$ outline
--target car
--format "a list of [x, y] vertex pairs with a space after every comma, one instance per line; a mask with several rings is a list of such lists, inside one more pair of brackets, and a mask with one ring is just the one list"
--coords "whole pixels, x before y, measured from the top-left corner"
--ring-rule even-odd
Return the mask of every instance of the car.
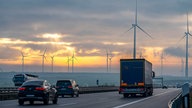
[[165, 84], [162, 88], [164, 89], [168, 89], [168, 88]]
[[30, 80], [23, 83], [18, 89], [18, 101], [19, 105], [23, 105], [25, 101], [29, 101], [31, 103], [29, 104], [34, 104], [34, 101], [43, 101], [45, 105], [49, 104], [49, 101], [51, 101], [54, 103], [52, 104], [57, 104], [58, 99], [57, 94], [57, 89], [52, 86], [51, 85], [47, 80], [43, 80], [37, 79], [39, 80]]
[[69, 79], [71, 80], [57, 80], [56, 84], [57, 94], [59, 96], [65, 97], [63, 96], [67, 95], [71, 95], [69, 96], [74, 97], [74, 95], [77, 97], [79, 97], [79, 89], [78, 85], [75, 80]]

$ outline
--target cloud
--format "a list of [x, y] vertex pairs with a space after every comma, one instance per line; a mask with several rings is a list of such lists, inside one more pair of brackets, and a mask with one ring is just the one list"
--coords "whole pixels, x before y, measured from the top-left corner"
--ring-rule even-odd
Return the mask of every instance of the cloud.
[[[164, 52], [169, 55], [177, 57], [185, 57], [185, 50], [181, 48], [177, 47], [169, 47], [165, 49], [164, 48]], [[189, 54], [189, 56], [190, 56], [190, 55]]]

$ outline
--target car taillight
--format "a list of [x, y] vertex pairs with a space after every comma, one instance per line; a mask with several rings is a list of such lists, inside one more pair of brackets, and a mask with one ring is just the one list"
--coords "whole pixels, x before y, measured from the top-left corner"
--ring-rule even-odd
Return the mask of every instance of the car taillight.
[[19, 87], [18, 90], [21, 91], [23, 91], [27, 89], [24, 87]]
[[72, 88], [72, 86], [68, 86], [68, 88]]
[[42, 87], [36, 87], [35, 90], [42, 91], [44, 91], [46, 89]]

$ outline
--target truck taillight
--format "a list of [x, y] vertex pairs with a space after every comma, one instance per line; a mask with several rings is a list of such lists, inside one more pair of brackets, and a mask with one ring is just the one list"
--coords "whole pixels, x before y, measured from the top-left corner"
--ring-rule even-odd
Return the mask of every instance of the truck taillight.
[[119, 88], [119, 92], [122, 92], [124, 89], [123, 88]]

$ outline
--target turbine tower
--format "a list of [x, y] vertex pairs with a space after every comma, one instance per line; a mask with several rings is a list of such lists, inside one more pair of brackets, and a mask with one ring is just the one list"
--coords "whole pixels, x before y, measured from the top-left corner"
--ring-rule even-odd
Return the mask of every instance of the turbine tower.
[[111, 67], [113, 55], [111, 54], [109, 57], [109, 72], [111, 72]]
[[69, 67], [70, 61], [70, 57], [68, 55], [67, 59], [68, 67], [68, 73], [69, 71]]
[[51, 56], [51, 67], [53, 73], [54, 65], [54, 57], [56, 56]]
[[28, 56], [26, 56], [24, 55], [22, 51], [21, 50], [22, 62], [22, 72], [24, 72], [24, 62], [25, 64], [24, 59], [24, 58]]
[[109, 54], [107, 49], [106, 52], [106, 59], [107, 71], [108, 73], [108, 66]]
[[134, 45], [133, 54], [133, 58], [136, 59], [136, 34], [137, 28], [141, 30], [143, 32], [148, 36], [151, 38], [152, 38], [150, 34], [149, 34], [143, 29], [138, 25], [137, 18], [137, 0], [136, 1], [136, 6], [135, 19], [135, 23], [134, 25], [133, 23], [131, 28], [127, 30], [127, 32], [134, 28]]
[[43, 51], [45, 52], [41, 55], [39, 56], [42, 56], [42, 72], [44, 72], [44, 59], [46, 59], [45, 55], [47, 48]]
[[72, 61], [72, 72], [74, 72], [74, 61], [76, 60], [77, 62], [77, 59], [74, 54], [74, 51], [71, 59]]
[[186, 59], [185, 72], [185, 77], [188, 78], [188, 37], [191, 36], [192, 36], [189, 32], [189, 28], [188, 17], [188, 11], [187, 14], [187, 32], [185, 32], [185, 36], [182, 38], [186, 37]]
[[164, 52], [162, 52], [160, 56], [161, 62], [161, 75], [163, 78], [163, 60], [165, 59]]

